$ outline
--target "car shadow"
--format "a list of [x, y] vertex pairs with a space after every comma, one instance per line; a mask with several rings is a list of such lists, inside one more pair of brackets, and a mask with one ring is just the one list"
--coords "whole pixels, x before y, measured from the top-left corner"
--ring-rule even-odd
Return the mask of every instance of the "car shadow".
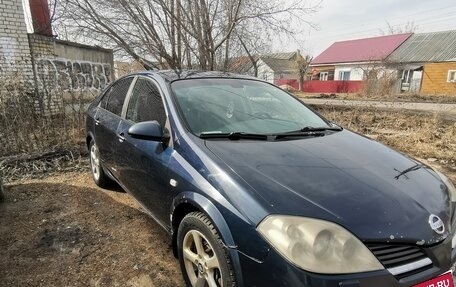
[[81, 183], [77, 185], [55, 182], [42, 182], [7, 186], [4, 201], [0, 206], [0, 269], [2, 273], [0, 277], [0, 286], [35, 286], [43, 284], [57, 286], [184, 286], [178, 264], [172, 253], [169, 235], [162, 228], [143, 212], [139, 210], [128, 194], [118, 192], [123, 190], [118, 186], [104, 192], [98, 188], [85, 185]]

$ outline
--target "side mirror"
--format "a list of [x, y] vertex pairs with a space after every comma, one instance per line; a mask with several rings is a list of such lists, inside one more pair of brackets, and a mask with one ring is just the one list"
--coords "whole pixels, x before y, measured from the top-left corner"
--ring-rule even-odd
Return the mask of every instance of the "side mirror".
[[164, 143], [168, 141], [170, 137], [165, 129], [165, 133], [162, 128], [158, 122], [154, 120], [155, 121], [148, 121], [137, 123], [130, 127], [127, 133], [133, 138], [146, 140], [163, 142]]

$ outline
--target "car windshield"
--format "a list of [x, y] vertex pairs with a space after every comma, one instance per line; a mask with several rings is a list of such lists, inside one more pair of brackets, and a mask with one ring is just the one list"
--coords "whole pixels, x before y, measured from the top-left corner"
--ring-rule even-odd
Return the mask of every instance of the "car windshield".
[[280, 89], [270, 84], [253, 80], [237, 79], [210, 78], [212, 79], [188, 79], [175, 81], [170, 85], [182, 115], [192, 133], [199, 136], [203, 134], [232, 133], [272, 134], [289, 132], [299, 130], [306, 127], [330, 127], [323, 119], [305, 106], [301, 102]]

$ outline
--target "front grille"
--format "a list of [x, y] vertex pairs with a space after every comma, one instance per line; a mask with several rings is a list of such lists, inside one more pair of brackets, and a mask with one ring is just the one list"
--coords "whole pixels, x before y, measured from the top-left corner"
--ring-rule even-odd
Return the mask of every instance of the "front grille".
[[432, 261], [428, 258], [423, 250], [417, 246], [403, 245], [368, 244], [367, 246], [377, 258], [395, 277], [399, 279], [419, 273], [432, 267]]
[[421, 259], [427, 258], [423, 250], [415, 246], [403, 245], [395, 245], [373, 244], [367, 244], [367, 246], [378, 259], [386, 268], [390, 268], [398, 266], [403, 265], [417, 261]]

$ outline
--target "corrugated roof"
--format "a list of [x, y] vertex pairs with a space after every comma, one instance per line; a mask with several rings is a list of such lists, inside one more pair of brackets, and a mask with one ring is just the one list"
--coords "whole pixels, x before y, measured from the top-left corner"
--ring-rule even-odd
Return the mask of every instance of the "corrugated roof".
[[450, 31], [414, 34], [395, 51], [388, 57], [388, 61], [393, 62], [407, 63], [426, 62], [441, 62], [450, 60], [456, 58], [456, 30]]
[[319, 55], [312, 61], [312, 65], [323, 64], [348, 63], [353, 62], [360, 62], [377, 61], [385, 59], [387, 57], [412, 35], [410, 32], [405, 34], [400, 34], [361, 39], [336, 42]]
[[292, 60], [296, 59], [297, 54], [296, 50], [295, 52], [276, 53], [264, 54], [260, 55], [261, 58], [268, 58], [277, 59], [288, 60]]
[[277, 72], [293, 71], [297, 70], [296, 61], [287, 59], [283, 59], [264, 57], [259, 58], [268, 66], [274, 71]]
[[[263, 62], [276, 72], [285, 71], [296, 70], [296, 59], [298, 55], [298, 52], [286, 52], [284, 53], [274, 53], [257, 55], [253, 55], [254, 58], [263, 60]], [[253, 68], [253, 64], [248, 56], [240, 56], [229, 59], [228, 66], [228, 71], [237, 73], [242, 74], [248, 74], [251, 70]]]
[[[238, 56], [240, 57], [231, 58], [228, 63], [228, 71], [235, 73], [242, 74], [246, 74], [253, 68], [253, 64], [249, 57], [247, 56]], [[253, 57], [256, 59], [259, 57], [255, 56]]]

